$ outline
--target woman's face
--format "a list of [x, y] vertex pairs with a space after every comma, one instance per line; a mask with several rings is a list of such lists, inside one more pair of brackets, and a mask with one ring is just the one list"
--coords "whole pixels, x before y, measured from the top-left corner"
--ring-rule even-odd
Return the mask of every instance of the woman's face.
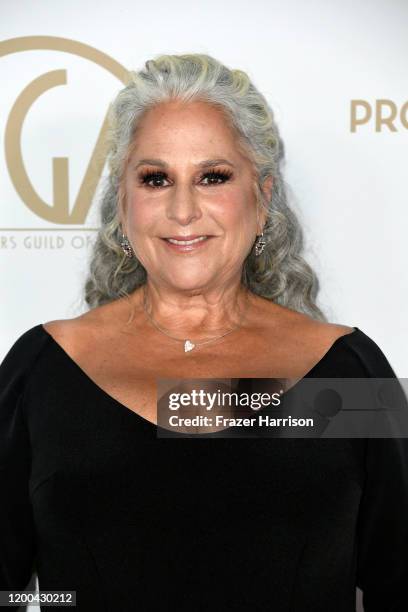
[[[229, 126], [221, 111], [204, 102], [181, 103], [174, 101], [163, 103], [148, 111], [140, 121], [121, 186], [123, 201], [120, 213], [122, 226], [137, 257], [143, 265], [151, 279], [172, 288], [199, 291], [220, 286], [236, 278], [240, 279], [243, 262], [252, 247], [257, 234], [261, 233], [266, 217], [257, 207], [253, 185], [253, 168], [251, 163], [239, 150], [235, 133]], [[208, 238], [189, 245], [175, 245], [168, 241], [169, 236], [181, 240], [191, 236]], [[264, 185], [265, 195], [271, 197], [272, 179], [268, 178]]]

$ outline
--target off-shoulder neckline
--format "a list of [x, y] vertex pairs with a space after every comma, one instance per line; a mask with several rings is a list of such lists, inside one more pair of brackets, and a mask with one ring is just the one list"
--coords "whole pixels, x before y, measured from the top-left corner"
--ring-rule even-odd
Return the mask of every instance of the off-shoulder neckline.
[[[40, 331], [46, 335], [51, 343], [74, 367], [81, 376], [85, 380], [103, 397], [111, 401], [122, 410], [134, 417], [147, 426], [156, 430], [160, 429], [160, 426], [146, 418], [119, 401], [98, 385], [66, 351], [45, 328], [43, 322], [36, 326]], [[313, 372], [324, 363], [338, 346], [340, 344], [350, 337], [354, 337], [364, 333], [357, 327], [353, 325], [353, 331], [342, 335], [336, 338], [325, 353], [320, 359], [305, 375], [286, 391], [288, 392], [292, 390], [306, 378], [310, 377]], [[208, 437], [208, 434], [195, 434], [194, 437]], [[223, 429], [221, 432], [213, 432], [212, 435], [222, 433]]]

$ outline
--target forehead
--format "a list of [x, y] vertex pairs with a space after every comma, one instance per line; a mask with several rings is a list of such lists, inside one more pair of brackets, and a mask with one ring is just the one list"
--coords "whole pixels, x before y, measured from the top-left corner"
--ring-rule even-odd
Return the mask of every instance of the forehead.
[[237, 144], [238, 135], [225, 112], [220, 108], [203, 101], [182, 102], [177, 100], [163, 102], [146, 111], [140, 120], [134, 134], [132, 146], [132, 152], [148, 149], [152, 151], [160, 147], [163, 151], [181, 148], [195, 149], [198, 153], [201, 148], [213, 147], [215, 154], [218, 148], [229, 149], [231, 153], [235, 150], [237, 155], [239, 155]]

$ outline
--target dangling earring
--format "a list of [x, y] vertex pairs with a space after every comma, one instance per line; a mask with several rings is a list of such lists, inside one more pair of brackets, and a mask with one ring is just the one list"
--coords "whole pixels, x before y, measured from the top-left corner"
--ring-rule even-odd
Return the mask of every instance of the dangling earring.
[[125, 254], [128, 258], [132, 258], [133, 256], [133, 251], [131, 246], [126, 236], [122, 233], [122, 239], [120, 244]]
[[263, 230], [261, 234], [262, 235], [259, 235], [255, 243], [255, 255], [258, 256], [262, 253], [265, 247], [266, 243], [266, 242], [263, 236]]

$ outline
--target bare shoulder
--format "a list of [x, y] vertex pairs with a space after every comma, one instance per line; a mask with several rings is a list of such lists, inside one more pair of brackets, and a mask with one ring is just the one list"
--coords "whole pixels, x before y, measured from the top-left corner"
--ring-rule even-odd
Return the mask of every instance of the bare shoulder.
[[74, 334], [85, 332], [91, 322], [87, 312], [79, 316], [69, 319], [60, 319], [48, 321], [42, 324], [46, 331], [52, 336], [57, 339], [61, 339], [65, 338], [67, 339]]
[[332, 343], [342, 336], [347, 335], [355, 331], [354, 327], [341, 324], [313, 320], [305, 322], [306, 332], [315, 337], [317, 342]]
[[68, 319], [58, 319], [45, 322], [43, 326], [47, 333], [53, 337], [63, 348], [67, 349], [69, 353], [74, 353], [90, 344], [94, 346], [96, 341], [107, 341], [114, 333], [114, 325], [124, 319], [129, 312], [129, 308], [125, 308], [124, 301], [120, 299], [92, 309], [76, 317]]
[[270, 322], [272, 326], [276, 324], [285, 334], [294, 334], [298, 336], [305, 336], [314, 337], [318, 340], [324, 341], [334, 341], [339, 337], [353, 332], [354, 328], [346, 325], [317, 320], [306, 314], [278, 304], [263, 298], [258, 303], [263, 320]]
[[286, 352], [288, 360], [293, 361], [300, 360], [306, 360], [306, 365], [319, 360], [340, 337], [355, 332], [354, 327], [346, 325], [317, 320], [308, 315], [277, 304], [272, 302], [266, 303], [264, 299], [260, 304], [263, 314], [262, 326], [264, 326], [268, 338], [281, 347], [282, 357]]
[[347, 325], [316, 320], [305, 314], [296, 312], [288, 317], [287, 333], [295, 333], [296, 337], [304, 343], [319, 352], [326, 350], [340, 337], [353, 332], [354, 328]]

